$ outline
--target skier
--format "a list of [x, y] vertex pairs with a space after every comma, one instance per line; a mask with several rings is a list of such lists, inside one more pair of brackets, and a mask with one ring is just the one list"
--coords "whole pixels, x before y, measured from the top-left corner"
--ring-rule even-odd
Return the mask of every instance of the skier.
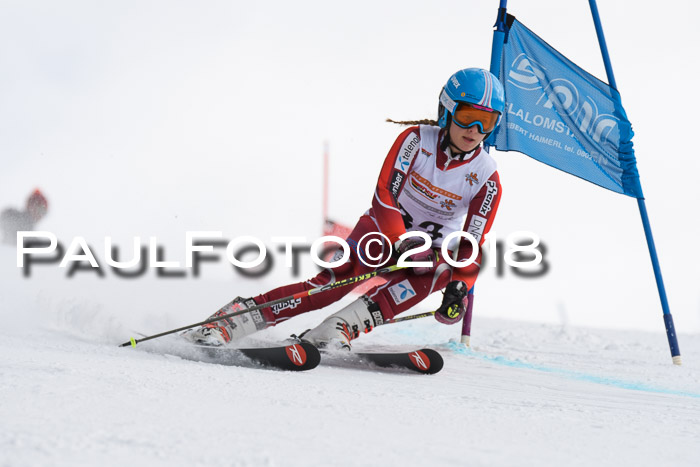
[[[370, 290], [352, 303], [327, 318], [318, 326], [301, 334], [300, 339], [320, 347], [350, 349], [350, 341], [417, 304], [433, 292], [445, 289], [442, 302], [434, 317], [443, 324], [456, 324], [466, 311], [468, 290], [473, 287], [480, 267], [480, 248], [475, 262], [466, 267], [452, 268], [439, 253], [442, 242], [451, 232], [461, 231], [470, 233], [480, 246], [494, 219], [501, 196], [501, 187], [494, 159], [480, 145], [497, 126], [504, 110], [504, 91], [496, 77], [484, 69], [470, 68], [456, 72], [447, 82], [440, 93], [437, 119], [394, 123], [414, 125], [402, 132], [389, 151], [380, 173], [371, 207], [359, 220], [347, 239], [351, 249], [349, 261], [340, 266], [324, 270], [308, 281], [280, 287], [252, 298], [237, 298], [212, 316], [220, 316], [376, 270], [368, 259], [392, 254], [389, 264], [396, 264], [397, 256], [425, 244], [420, 237], [398, 238], [409, 230], [426, 232], [432, 240], [429, 250], [411, 253], [406, 260], [424, 262], [424, 266], [400, 269], [385, 276], [387, 282]], [[185, 337], [197, 343], [209, 345], [222, 345], [306, 312], [326, 307], [348, 294], [353, 287], [349, 285], [211, 323], [184, 333]], [[461, 262], [471, 257], [473, 249], [471, 242], [457, 238], [448, 247], [453, 259]], [[364, 235], [373, 232], [382, 232], [391, 242], [372, 242], [367, 253], [358, 244]]]
[[13, 245], [16, 241], [17, 231], [29, 231], [33, 229], [37, 222], [43, 218], [46, 214], [48, 206], [46, 198], [39, 189], [35, 189], [26, 201], [26, 211], [21, 211], [14, 208], [8, 208], [2, 211], [0, 215], [0, 226], [3, 236], [3, 242]]

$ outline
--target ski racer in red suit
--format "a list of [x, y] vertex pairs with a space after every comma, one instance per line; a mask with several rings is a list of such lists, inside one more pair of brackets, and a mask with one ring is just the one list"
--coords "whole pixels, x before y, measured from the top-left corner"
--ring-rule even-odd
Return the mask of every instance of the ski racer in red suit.
[[8, 244], [15, 244], [17, 240], [17, 231], [28, 231], [33, 230], [36, 224], [46, 215], [48, 208], [48, 201], [39, 189], [35, 189], [28, 198], [26, 204], [26, 209], [23, 211], [13, 208], [7, 208], [0, 213], [0, 232], [2, 232], [2, 241]]
[[[447, 324], [457, 323], [465, 313], [468, 290], [473, 287], [479, 271], [481, 256], [480, 248], [473, 263], [465, 267], [450, 267], [439, 250], [450, 233], [463, 231], [471, 234], [480, 246], [495, 217], [502, 192], [495, 161], [481, 146], [482, 141], [497, 127], [504, 109], [504, 92], [496, 76], [483, 69], [471, 68], [458, 71], [448, 80], [440, 95], [438, 121], [395, 122], [405, 124], [416, 124], [401, 133], [391, 148], [381, 169], [370, 209], [360, 218], [346, 241], [351, 247], [350, 260], [340, 266], [324, 270], [310, 280], [278, 288], [249, 299], [238, 298], [211, 316], [221, 316], [237, 310], [276, 300], [377, 269], [370, 258], [391, 257], [389, 264], [396, 264], [397, 254], [408, 252], [425, 243], [419, 236], [401, 237], [407, 232], [425, 232], [431, 239], [431, 247], [423, 252], [412, 252], [408, 259], [423, 264], [389, 273], [385, 284], [375, 287], [344, 308], [328, 317], [318, 326], [302, 334], [298, 337], [320, 347], [349, 348], [351, 340], [414, 306], [435, 291], [445, 289], [442, 304], [434, 315], [438, 321]], [[221, 345], [300, 314], [325, 307], [339, 300], [353, 289], [349, 285], [211, 323], [185, 333], [194, 342], [213, 345]], [[448, 249], [453, 260], [464, 261], [473, 255], [473, 243], [457, 236], [451, 239]], [[358, 245], [366, 234], [377, 235], [380, 231], [389, 241], [377, 241]]]

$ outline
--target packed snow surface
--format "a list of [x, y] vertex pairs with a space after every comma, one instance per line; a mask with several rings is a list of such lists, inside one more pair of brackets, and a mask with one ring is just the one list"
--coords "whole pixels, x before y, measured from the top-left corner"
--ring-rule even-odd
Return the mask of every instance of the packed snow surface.
[[[356, 341], [355, 349], [409, 349], [427, 346], [440, 350], [446, 360], [443, 371], [431, 376], [385, 371], [320, 366], [311, 371], [298, 373], [190, 362], [164, 353], [153, 353], [145, 343], [135, 349], [116, 346], [133, 335], [116, 317], [88, 311], [78, 302], [57, 311], [53, 319], [28, 320], [19, 325], [3, 308], [0, 332], [0, 466], [86, 465], [121, 466], [126, 465], [289, 466], [300, 465], [538, 465], [645, 465], [700, 466], [700, 373], [698, 336], [680, 335], [685, 365], [672, 366], [662, 329], [659, 333], [603, 330], [496, 320], [475, 316], [471, 349], [455, 342], [457, 327], [442, 326], [430, 318], [383, 326]], [[258, 334], [249, 344], [271, 344], [320, 320], [321, 315], [310, 314]], [[150, 334], [164, 329], [143, 329]]]

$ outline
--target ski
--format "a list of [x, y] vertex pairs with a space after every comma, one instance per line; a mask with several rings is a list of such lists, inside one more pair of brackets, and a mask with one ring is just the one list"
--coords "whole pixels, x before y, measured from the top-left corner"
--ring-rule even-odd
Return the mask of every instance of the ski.
[[316, 347], [307, 343], [298, 343], [285, 346], [245, 348], [234, 348], [207, 346], [188, 343], [184, 345], [169, 346], [159, 349], [155, 347], [154, 351], [161, 353], [168, 354], [192, 361], [233, 366], [276, 369], [290, 371], [304, 371], [317, 367], [321, 359], [320, 353]]
[[358, 352], [360, 353], [341, 351], [324, 351], [321, 363], [329, 365], [353, 368], [363, 367], [400, 370], [407, 370], [423, 374], [434, 374], [440, 371], [443, 367], [444, 362], [440, 353], [432, 349], [425, 348], [408, 352], [393, 352], [389, 353], [381, 352]]

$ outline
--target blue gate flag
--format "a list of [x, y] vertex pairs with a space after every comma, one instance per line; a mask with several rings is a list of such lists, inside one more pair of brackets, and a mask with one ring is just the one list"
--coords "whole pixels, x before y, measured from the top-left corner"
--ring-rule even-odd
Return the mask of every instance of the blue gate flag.
[[503, 151], [518, 151], [546, 164], [618, 193], [643, 199], [632, 141], [633, 131], [622, 106], [619, 92], [577, 66], [508, 14], [508, 25], [500, 61], [499, 78], [505, 89], [506, 107], [501, 124], [488, 142]]

